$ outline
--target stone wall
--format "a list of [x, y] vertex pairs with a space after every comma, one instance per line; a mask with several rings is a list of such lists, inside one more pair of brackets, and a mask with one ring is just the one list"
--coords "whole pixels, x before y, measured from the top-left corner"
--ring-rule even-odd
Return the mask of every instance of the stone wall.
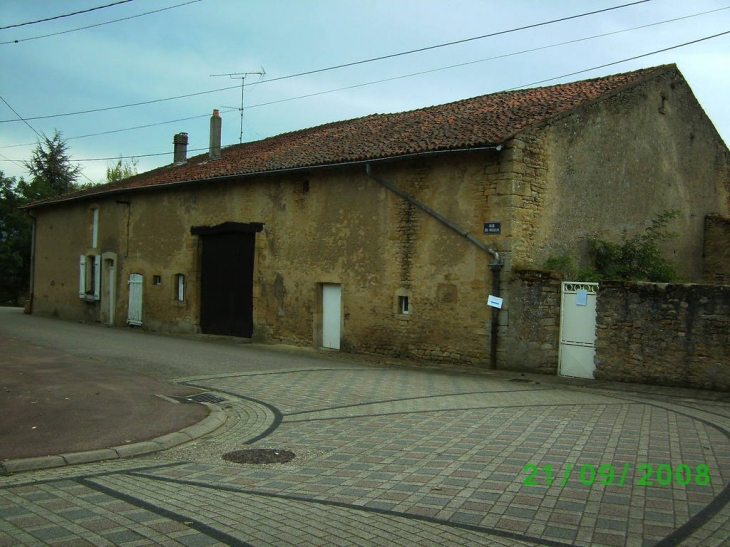
[[[494, 259], [464, 237], [368, 177], [362, 165], [296, 174], [218, 181], [106, 196], [38, 209], [34, 314], [125, 326], [128, 310], [130, 274], [143, 275], [142, 327], [153, 331], [200, 332], [202, 242], [190, 227], [215, 226], [226, 222], [263, 223], [263, 230], [255, 235], [253, 290], [254, 339], [261, 342], [322, 346], [322, 284], [341, 284], [341, 350], [371, 353], [483, 366], [489, 357], [489, 308], [485, 305], [492, 280], [488, 264]], [[375, 173], [494, 247], [501, 248], [501, 235], [481, 235], [484, 220], [504, 221], [508, 215], [484, 199], [493, 174], [499, 174], [500, 155], [493, 150], [374, 165]], [[111, 254], [116, 257], [116, 279], [113, 292], [102, 287], [100, 300], [79, 298], [79, 256]], [[99, 245], [91, 250], [90, 210], [99, 209]], [[185, 301], [176, 301], [176, 276], [186, 276]], [[398, 312], [399, 296], [409, 296], [408, 314]], [[106, 310], [115, 309], [113, 321]], [[102, 270], [101, 281], [110, 277]]]
[[602, 379], [730, 391], [730, 287], [705, 285], [604, 282], [600, 288], [597, 304], [596, 378]]
[[[536, 226], [523, 252], [515, 251], [514, 264], [531, 268], [542, 268], [548, 258], [566, 255], [577, 258], [580, 266], [588, 266], [588, 239], [595, 237], [618, 244], [625, 229], [629, 237], [644, 232], [656, 215], [668, 210], [679, 210], [680, 214], [668, 228], [679, 234], [662, 248], [666, 257], [678, 263], [678, 274], [688, 282], [703, 283], [702, 252], [705, 216], [714, 213], [730, 217], [730, 153], [692, 94], [688, 85], [678, 73], [667, 72], [658, 77], [594, 103], [534, 131], [543, 135], [543, 152], [548, 169], [544, 174], [544, 190], [538, 190], [540, 210], [534, 218]], [[532, 163], [541, 158], [533, 154]]]
[[515, 270], [509, 281], [509, 321], [499, 319], [506, 326], [500, 337], [498, 368], [517, 370], [527, 370], [549, 374], [557, 374], [560, 327], [561, 280], [555, 273], [531, 270]]
[[730, 218], [725, 218], [718, 215], [708, 215], [705, 220], [705, 236], [703, 249], [704, 265], [704, 281], [709, 284], [730, 285]]

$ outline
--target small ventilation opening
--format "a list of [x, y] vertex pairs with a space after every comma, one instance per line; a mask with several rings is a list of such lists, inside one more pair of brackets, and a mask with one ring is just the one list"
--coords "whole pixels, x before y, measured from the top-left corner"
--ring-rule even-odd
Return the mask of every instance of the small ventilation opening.
[[399, 314], [406, 315], [410, 314], [410, 305], [408, 296], [398, 296], [398, 309]]

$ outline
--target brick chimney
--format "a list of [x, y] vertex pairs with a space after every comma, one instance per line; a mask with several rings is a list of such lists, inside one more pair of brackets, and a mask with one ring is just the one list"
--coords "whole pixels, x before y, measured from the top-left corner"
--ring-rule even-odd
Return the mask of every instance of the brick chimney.
[[221, 157], [221, 140], [222, 120], [219, 114], [219, 110], [214, 108], [210, 121], [210, 139], [209, 156], [211, 160], [216, 159]]
[[174, 148], [174, 164], [181, 164], [186, 162], [187, 149], [188, 141], [188, 134], [186, 133], [182, 132], [175, 135], [173, 140]]

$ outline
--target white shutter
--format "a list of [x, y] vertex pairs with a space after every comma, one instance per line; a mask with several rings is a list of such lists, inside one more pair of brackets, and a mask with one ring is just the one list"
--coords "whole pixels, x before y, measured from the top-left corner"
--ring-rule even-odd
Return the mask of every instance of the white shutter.
[[94, 278], [94, 300], [100, 300], [101, 280], [101, 256], [93, 256]]
[[80, 259], [79, 282], [79, 298], [85, 298], [86, 294], [86, 256], [81, 254]]

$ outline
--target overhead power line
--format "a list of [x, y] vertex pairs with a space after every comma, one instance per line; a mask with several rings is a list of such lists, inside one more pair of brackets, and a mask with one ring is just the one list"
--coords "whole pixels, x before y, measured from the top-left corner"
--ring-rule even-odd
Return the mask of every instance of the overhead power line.
[[134, 1], [132, 0], [122, 0], [102, 6], [87, 9], [71, 13], [28, 22], [16, 24], [0, 27], [0, 30], [3, 30], [36, 24], [50, 21], [73, 16], [83, 14], [102, 9]]
[[[581, 39], [533, 49], [520, 52], [507, 54], [487, 59], [454, 65], [425, 71], [357, 84], [340, 88], [323, 91], [295, 97], [251, 105], [247, 107], [249, 109], [283, 103], [305, 98], [323, 95], [340, 91], [348, 90], [391, 81], [438, 71], [501, 58], [539, 50], [584, 40], [586, 39]], [[602, 68], [657, 54], [719, 37], [725, 35], [730, 34], [730, 30], [721, 33], [680, 44], [605, 64], [596, 66], [590, 68], [544, 80], [538, 81], [508, 89], [503, 91], [514, 90], [529, 87]]]
[[[705, 41], [726, 35], [730, 35], [730, 30], [724, 32], [668, 47], [603, 64], [542, 80], [507, 89], [502, 91], [510, 91], [530, 87], [544, 83], [549, 82], [619, 64], [699, 43]], [[381, 82], [369, 82], [352, 86], [320, 92], [287, 99], [254, 105], [247, 108], [252, 108], [271, 105], [294, 100], [365, 86]], [[119, 156], [108, 158], [99, 158], [79, 159], [73, 161], [103, 161], [170, 155], [169, 151], [168, 152], [149, 154], [142, 154], [127, 156]], [[196, 149], [194, 151], [207, 150], [205, 149]], [[16, 160], [0, 160], [1, 161], [18, 161]], [[397, 78], [392, 78], [384, 81], [392, 80]]]
[[30, 125], [30, 123], [19, 114], [2, 96], [0, 96], [0, 100], [22, 121], [40, 138], [42, 138], [42, 137], [34, 127]]
[[724, 32], [698, 39], [673, 46], [634, 56], [620, 60], [565, 74], [551, 78], [529, 83], [510, 89], [511, 90], [526, 88], [561, 79], [612, 66], [622, 63], [631, 61], [672, 50], [691, 45], [730, 34], [730, 30]]
[[202, 0], [190, 0], [190, 1], [175, 5], [127, 17], [86, 26], [68, 30], [27, 38], [6, 41], [0, 42], [0, 45], [4, 45], [29, 41], [70, 33], [106, 25], [114, 23], [133, 19], [177, 8], [201, 1]]
[[[339, 88], [291, 98], [283, 99], [276, 102], [286, 102], [339, 91], [383, 83], [443, 71], [530, 53], [600, 38], [648, 28], [710, 14], [730, 9], [730, 6], [715, 9], [638, 26], [551, 44], [490, 57], [407, 74], [363, 83], [343, 88]], [[207, 118], [210, 114], [205, 114], [123, 128], [70, 137], [66, 140], [72, 140], [106, 135], [192, 120], [196, 119]], [[34, 145], [35, 143], [25, 143], [12, 145], [0, 146], [0, 149], [4, 149]], [[234, 112], [238, 108], [232, 107], [221, 113]], [[252, 107], [266, 106], [275, 103], [263, 103]]]
[[[388, 82], [472, 65], [506, 58], [563, 46], [648, 28], [701, 16], [730, 9], [730, 6], [715, 9], [638, 26], [546, 45], [508, 53], [500, 55], [436, 68], [358, 84], [351, 86], [318, 92], [267, 103], [253, 105], [249, 108], [265, 106], [282, 102], [287, 102], [335, 92]], [[199, 115], [111, 130], [69, 137], [66, 140], [72, 140], [106, 135], [192, 120], [210, 117], [208, 113]], [[6, 149], [33, 145], [35, 143], [25, 143], [13, 145], [0, 146], [0, 149]], [[222, 113], [232, 112], [238, 109], [232, 106], [230, 109], [222, 110]]]
[[[359, 65], [412, 54], [502, 35], [535, 28], [624, 8], [652, 1], [650, 0], [639, 0], [634, 2], [617, 6], [533, 24], [473, 37], [391, 54], [308, 71], [270, 79], [252, 85], [260, 85], [277, 81]], [[237, 89], [241, 86], [230, 86], [213, 90], [186, 94], [165, 98], [87, 110], [40, 116], [28, 117], [29, 120], [47, 119], [99, 112], [158, 103], [225, 91], [232, 89]], [[1, 124], [19, 120], [0, 120]]]

